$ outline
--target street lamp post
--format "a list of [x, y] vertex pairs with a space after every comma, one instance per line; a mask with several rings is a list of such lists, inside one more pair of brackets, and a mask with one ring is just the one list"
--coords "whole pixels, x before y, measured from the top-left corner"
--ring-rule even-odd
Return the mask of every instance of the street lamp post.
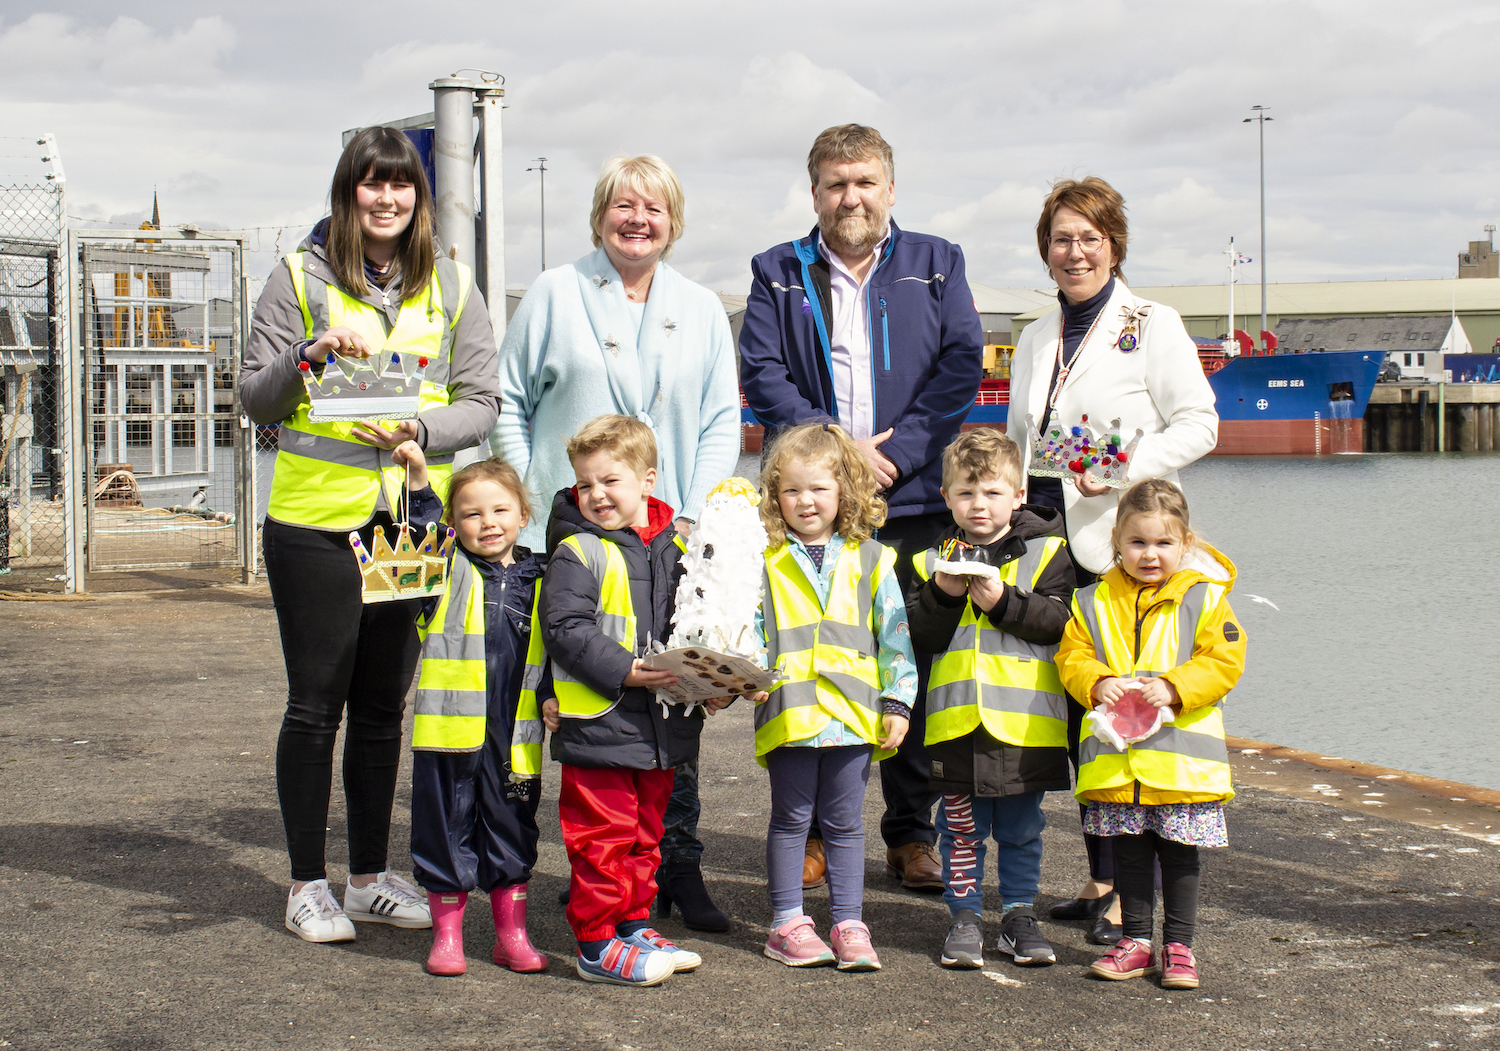
[[[1266, 252], [1265, 241], [1266, 224], [1265, 215], [1265, 174], [1264, 151], [1264, 123], [1275, 119], [1265, 115], [1269, 107], [1257, 105], [1250, 107], [1256, 115], [1242, 120], [1243, 123], [1257, 122], [1259, 126], [1260, 184], [1260, 219], [1261, 297], [1261, 333], [1266, 332], [1267, 318]], [[1265, 350], [1264, 336], [1260, 336], [1261, 346]]]
[[536, 166], [526, 169], [526, 171], [538, 171], [540, 175], [540, 191], [541, 207], [540, 212], [541, 224], [541, 269], [545, 272], [545, 174], [547, 170], [546, 165], [547, 158], [541, 157], [535, 159]]

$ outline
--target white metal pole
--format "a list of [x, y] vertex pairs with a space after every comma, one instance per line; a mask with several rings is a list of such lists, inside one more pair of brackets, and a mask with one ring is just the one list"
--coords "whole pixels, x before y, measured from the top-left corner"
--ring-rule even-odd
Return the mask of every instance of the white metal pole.
[[492, 326], [497, 346], [503, 338], [507, 315], [505, 265], [505, 233], [503, 189], [503, 147], [502, 120], [504, 89], [487, 83], [476, 94], [475, 109], [479, 113], [481, 134], [481, 209], [485, 266], [486, 286], [482, 291], [490, 313]]
[[[1267, 326], [1267, 296], [1266, 251], [1265, 167], [1264, 158], [1264, 124], [1266, 119], [1262, 113], [1259, 123], [1260, 185], [1260, 260], [1261, 286], [1261, 333], [1265, 333]], [[1260, 335], [1258, 339], [1264, 352], [1264, 335]]]
[[474, 205], [474, 91], [481, 86], [466, 78], [447, 77], [434, 80], [429, 86], [434, 93], [434, 149], [433, 153], [438, 231], [441, 247], [459, 262], [471, 267], [475, 264]]
[[1226, 352], [1230, 345], [1236, 344], [1234, 317], [1234, 289], [1236, 276], [1237, 254], [1234, 243], [1234, 238], [1231, 236], [1229, 244], [1229, 266], [1228, 339], [1226, 343]]

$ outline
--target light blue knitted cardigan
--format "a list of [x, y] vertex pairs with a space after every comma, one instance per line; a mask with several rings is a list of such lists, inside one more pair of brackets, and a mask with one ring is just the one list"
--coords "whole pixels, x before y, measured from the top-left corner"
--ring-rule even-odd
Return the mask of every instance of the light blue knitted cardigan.
[[545, 546], [545, 528], [554, 493], [576, 481], [564, 444], [587, 420], [609, 412], [636, 416], [648, 422], [655, 432], [659, 457], [656, 495], [681, 516], [696, 519], [709, 489], [733, 473], [738, 457], [740, 412], [735, 357], [728, 320], [718, 296], [659, 262], [639, 326], [618, 274], [601, 248], [572, 263], [544, 272], [528, 290], [509, 325], [500, 350], [501, 413], [491, 439], [491, 450], [511, 463], [522, 476], [538, 510], [518, 542], [540, 552]]

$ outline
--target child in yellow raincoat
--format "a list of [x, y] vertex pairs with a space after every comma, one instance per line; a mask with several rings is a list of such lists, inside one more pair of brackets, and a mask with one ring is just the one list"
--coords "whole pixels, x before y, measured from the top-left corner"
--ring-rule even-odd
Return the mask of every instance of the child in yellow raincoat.
[[1164, 911], [1160, 968], [1163, 988], [1196, 989], [1199, 983], [1192, 947], [1200, 877], [1198, 848], [1228, 845], [1222, 804], [1234, 796], [1222, 718], [1222, 702], [1243, 673], [1246, 639], [1227, 599], [1237, 573], [1230, 559], [1193, 537], [1185, 497], [1171, 482], [1152, 480], [1133, 485], [1122, 497], [1112, 536], [1116, 561], [1095, 584], [1077, 591], [1056, 662], [1065, 689], [1089, 708], [1112, 708], [1128, 691], [1139, 689], [1147, 704], [1172, 712], [1155, 733], [1120, 749], [1093, 736], [1085, 726], [1075, 796], [1087, 804], [1084, 831], [1115, 838], [1116, 889], [1121, 896], [1123, 939], [1090, 968], [1098, 978], [1129, 979], [1153, 970], [1154, 859], [1161, 862]]

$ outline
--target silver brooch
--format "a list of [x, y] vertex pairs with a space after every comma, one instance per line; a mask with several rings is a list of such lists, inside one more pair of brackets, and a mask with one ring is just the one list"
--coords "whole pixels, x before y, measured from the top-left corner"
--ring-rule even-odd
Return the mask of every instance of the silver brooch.
[[663, 326], [667, 336], [670, 337], [675, 331], [678, 325], [668, 317], [664, 321]]
[[618, 357], [619, 347], [617, 342], [610, 336], [603, 341], [603, 347], [613, 355]]

